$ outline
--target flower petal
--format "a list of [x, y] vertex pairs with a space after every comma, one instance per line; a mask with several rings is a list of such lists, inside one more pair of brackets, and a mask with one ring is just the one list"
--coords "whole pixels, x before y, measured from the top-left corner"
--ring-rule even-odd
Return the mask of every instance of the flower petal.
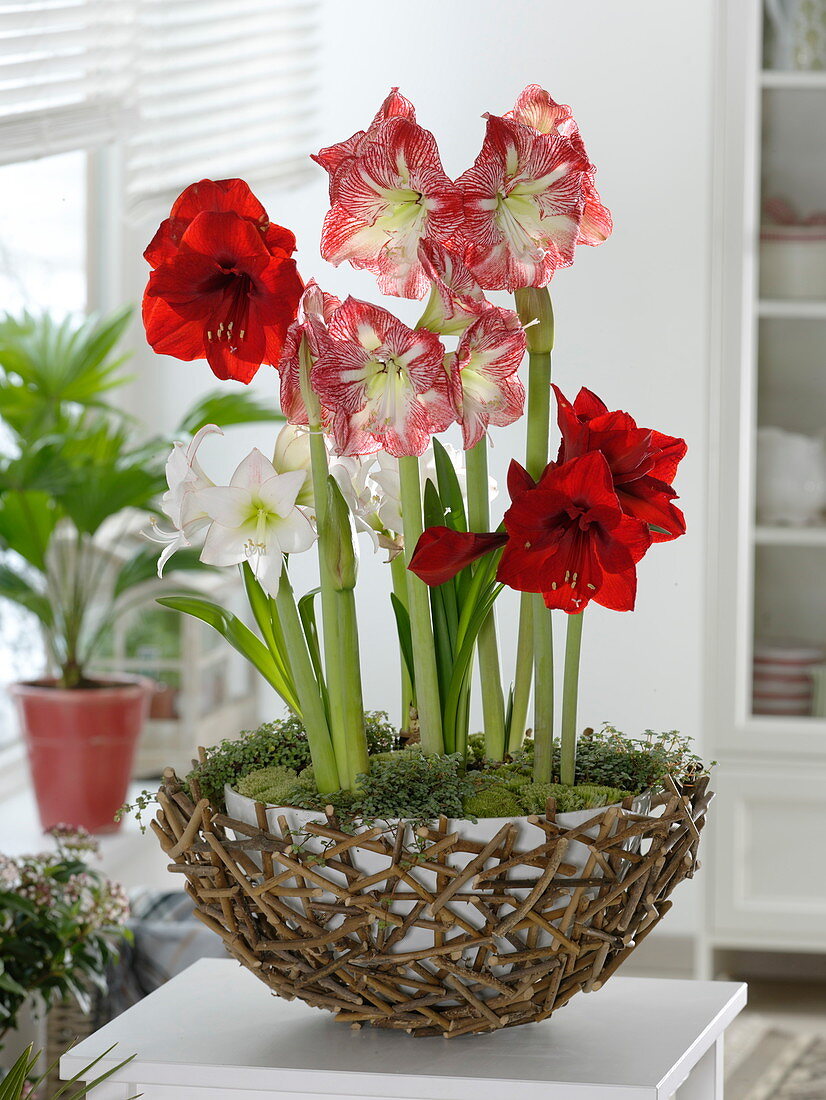
[[294, 508], [285, 517], [268, 521], [268, 536], [271, 535], [283, 553], [300, 553], [310, 548], [316, 540], [316, 533], [310, 521], [304, 512], [298, 508]]
[[252, 522], [254, 511], [251, 493], [244, 488], [229, 486], [213, 486], [197, 491], [193, 495], [196, 505], [213, 520], [229, 529], [240, 529]]
[[505, 545], [508, 540], [507, 534], [479, 534], [458, 532], [446, 527], [429, 527], [419, 539], [408, 567], [411, 571], [429, 586], [437, 586], [448, 581], [464, 568], [481, 557]]
[[295, 509], [296, 499], [306, 480], [306, 470], [297, 470], [278, 474], [261, 483], [256, 494], [258, 500], [273, 514], [283, 518], [289, 516]]
[[255, 524], [251, 523], [241, 528], [223, 526], [217, 522], [213, 522], [207, 532], [200, 559], [205, 565], [226, 566], [238, 564], [246, 560], [247, 554], [246, 549], [248, 542], [255, 537]]

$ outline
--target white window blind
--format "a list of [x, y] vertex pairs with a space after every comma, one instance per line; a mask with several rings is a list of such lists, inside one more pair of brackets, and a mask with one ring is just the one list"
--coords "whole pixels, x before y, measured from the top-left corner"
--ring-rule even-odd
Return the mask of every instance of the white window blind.
[[135, 0], [0, 0], [0, 165], [102, 144], [123, 133], [130, 78]]
[[126, 159], [127, 204], [132, 213], [154, 213], [163, 208], [189, 183], [202, 178], [244, 177], [251, 185], [298, 183], [312, 170], [307, 154], [313, 151], [318, 59], [319, 5], [317, 0], [137, 0], [137, 56], [135, 78], [137, 120], [128, 144]]

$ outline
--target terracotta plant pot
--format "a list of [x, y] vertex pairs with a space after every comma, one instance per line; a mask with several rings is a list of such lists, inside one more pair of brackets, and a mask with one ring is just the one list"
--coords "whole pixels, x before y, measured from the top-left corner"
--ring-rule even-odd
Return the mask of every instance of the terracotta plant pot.
[[120, 827], [113, 817], [125, 800], [138, 738], [148, 712], [153, 683], [145, 679], [123, 676], [116, 680], [97, 680], [98, 686], [63, 690], [51, 679], [14, 684], [8, 688], [16, 704], [26, 744], [41, 824], [45, 830], [59, 823], [80, 826], [94, 833], [114, 832]]

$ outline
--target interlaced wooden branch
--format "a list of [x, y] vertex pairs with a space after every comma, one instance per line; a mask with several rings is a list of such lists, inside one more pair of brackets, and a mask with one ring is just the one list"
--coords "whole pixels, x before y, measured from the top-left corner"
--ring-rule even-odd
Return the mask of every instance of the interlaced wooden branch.
[[[672, 889], [698, 869], [697, 849], [710, 797], [707, 776], [684, 790], [671, 781], [646, 816], [624, 807], [607, 807], [578, 828], [566, 829], [557, 823], [553, 802], [522, 826], [530, 844], [519, 850], [516, 825], [508, 822], [489, 840], [474, 840], [474, 824], [442, 820], [414, 834], [408, 823], [364, 829], [356, 837], [342, 830], [332, 812], [306, 828], [306, 844], [292, 836], [283, 817], [277, 833], [269, 831], [263, 805], [257, 808], [257, 827], [216, 812], [194, 789], [192, 802], [173, 771], [167, 771], [159, 796], [160, 810], [151, 825], [172, 862], [169, 869], [183, 875], [198, 918], [221, 936], [229, 952], [280, 996], [333, 1011], [341, 1022], [404, 1030], [411, 1034], [453, 1037], [543, 1020], [579, 991], [597, 990], [668, 911]], [[588, 851], [577, 867], [570, 852], [580, 844]]]

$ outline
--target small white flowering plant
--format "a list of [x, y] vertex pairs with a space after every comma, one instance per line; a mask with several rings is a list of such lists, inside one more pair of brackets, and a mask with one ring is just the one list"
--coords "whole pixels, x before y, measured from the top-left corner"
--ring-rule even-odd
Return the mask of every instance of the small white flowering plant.
[[104, 988], [107, 965], [117, 957], [120, 944], [131, 935], [126, 925], [130, 909], [124, 888], [97, 871], [88, 861], [97, 854], [97, 842], [82, 829], [57, 825], [48, 832], [56, 844], [53, 850], [14, 858], [0, 855], [0, 1039], [16, 1025], [21, 1006], [32, 997], [44, 1011], [57, 999], [74, 996], [82, 1006], [88, 1001], [90, 987]]

